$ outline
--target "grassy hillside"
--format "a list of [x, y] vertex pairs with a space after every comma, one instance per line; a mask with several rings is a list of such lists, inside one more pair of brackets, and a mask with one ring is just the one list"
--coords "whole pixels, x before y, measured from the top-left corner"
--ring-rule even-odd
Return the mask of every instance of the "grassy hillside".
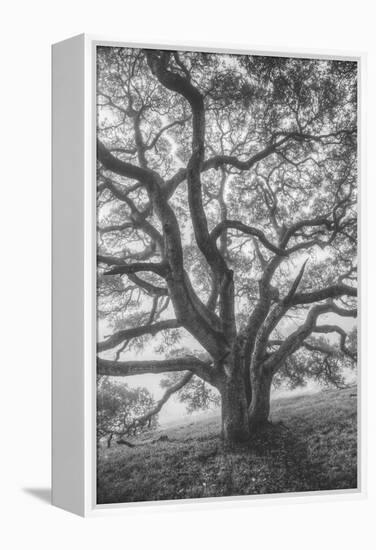
[[220, 437], [220, 420], [218, 415], [162, 430], [153, 434], [152, 439], [136, 442], [144, 444], [133, 449], [115, 444], [111, 449], [101, 448], [98, 455], [97, 503], [107, 503], [239, 495], [356, 488], [357, 482], [357, 423], [356, 388], [343, 390], [332, 390], [314, 394], [276, 400], [272, 402], [272, 427], [252, 440], [249, 444], [231, 451], [223, 452]]

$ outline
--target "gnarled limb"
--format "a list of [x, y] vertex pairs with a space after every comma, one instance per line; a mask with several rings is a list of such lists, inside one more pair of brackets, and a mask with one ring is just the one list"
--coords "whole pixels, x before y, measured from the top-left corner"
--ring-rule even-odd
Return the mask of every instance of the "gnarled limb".
[[303, 264], [290, 289], [285, 298], [271, 307], [268, 314], [259, 329], [256, 336], [253, 348], [250, 365], [251, 371], [258, 368], [261, 359], [267, 344], [267, 341], [271, 333], [285, 314], [289, 308], [292, 300], [302, 279], [307, 261], [307, 259]]
[[232, 341], [236, 335], [236, 328], [234, 306], [234, 291], [232, 271], [228, 269], [226, 262], [209, 233], [206, 215], [203, 206], [202, 195], [201, 172], [205, 151], [205, 113], [203, 96], [197, 88], [193, 85], [185, 72], [185, 77], [168, 69], [168, 65], [170, 58], [170, 52], [163, 51], [159, 52], [146, 50], [147, 61], [152, 72], [156, 77], [166, 88], [179, 94], [185, 98], [190, 105], [192, 113], [192, 153], [187, 168], [188, 198], [190, 212], [196, 241], [199, 248], [213, 272], [213, 277], [217, 278], [220, 290], [220, 306], [223, 328], [227, 341]]
[[335, 332], [339, 334], [340, 338], [340, 350], [351, 359], [356, 362], [357, 356], [351, 352], [347, 347], [346, 349], [346, 344], [347, 334], [345, 330], [337, 325], [316, 325], [312, 332], [326, 334]]
[[135, 361], [116, 361], [99, 358], [97, 358], [97, 375], [118, 376], [124, 377], [145, 374], [161, 374], [169, 372], [179, 372], [188, 370], [211, 384], [216, 385], [216, 374], [212, 365], [195, 357], [188, 356], [174, 359]]
[[109, 266], [116, 266], [109, 270], [104, 272], [105, 275], [115, 275], [134, 274], [140, 272], [151, 272], [161, 276], [162, 277], [166, 277], [167, 273], [167, 264], [160, 262], [137, 262], [128, 264], [121, 258], [113, 256], [98, 255], [97, 258], [98, 263], [102, 263]]
[[167, 388], [162, 397], [158, 401], [152, 409], [143, 415], [135, 419], [130, 426], [130, 430], [136, 427], [145, 425], [151, 418], [159, 413], [164, 405], [170, 398], [173, 394], [179, 391], [191, 380], [193, 376], [193, 372], [187, 372], [181, 379], [174, 384]]
[[343, 296], [357, 297], [357, 289], [348, 285], [342, 284], [337, 284], [325, 288], [310, 292], [301, 293], [297, 293], [291, 298], [290, 302], [291, 306], [298, 305], [308, 304], [320, 301], [327, 299], [334, 299]]
[[262, 231], [256, 228], [247, 225], [239, 221], [233, 220], [224, 220], [217, 225], [211, 232], [210, 236], [214, 241], [220, 236], [223, 231], [230, 228], [235, 229], [241, 232], [258, 238], [261, 243], [268, 249], [278, 255], [287, 256], [288, 254], [286, 251], [270, 242]]
[[273, 370], [283, 363], [287, 357], [296, 351], [302, 344], [307, 337], [315, 330], [318, 317], [323, 314], [330, 313], [335, 313], [339, 315], [350, 317], [354, 317], [358, 314], [356, 309], [349, 310], [342, 308], [340, 308], [333, 303], [324, 303], [326, 304], [317, 305], [311, 308], [307, 315], [305, 322], [286, 338], [280, 346], [278, 350], [269, 357], [263, 364], [263, 368]]
[[145, 185], [150, 185], [153, 175], [152, 171], [124, 161], [114, 156], [98, 138], [97, 143], [97, 158], [107, 170], [127, 178], [134, 179]]
[[286, 247], [290, 239], [301, 229], [305, 227], [311, 227], [324, 226], [328, 229], [331, 229], [333, 227], [333, 223], [326, 217], [322, 216], [317, 218], [309, 219], [304, 219], [297, 222], [292, 225], [288, 228], [286, 230], [281, 240], [281, 247], [284, 248]]

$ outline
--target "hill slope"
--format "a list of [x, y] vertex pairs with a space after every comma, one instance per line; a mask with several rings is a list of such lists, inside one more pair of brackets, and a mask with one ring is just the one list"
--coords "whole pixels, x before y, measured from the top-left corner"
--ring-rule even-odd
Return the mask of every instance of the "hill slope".
[[134, 448], [115, 445], [110, 449], [100, 448], [98, 455], [97, 504], [108, 503], [205, 497], [357, 488], [357, 410], [356, 387], [343, 390], [332, 390], [309, 395], [273, 400], [271, 418], [274, 425], [247, 445], [225, 453], [220, 442], [220, 420], [218, 416], [159, 431], [153, 434], [153, 440], [137, 441], [144, 444]]

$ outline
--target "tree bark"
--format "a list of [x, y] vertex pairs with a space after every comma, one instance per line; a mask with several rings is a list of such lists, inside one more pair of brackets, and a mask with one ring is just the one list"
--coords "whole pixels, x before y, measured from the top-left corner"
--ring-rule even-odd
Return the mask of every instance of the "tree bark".
[[249, 425], [250, 432], [256, 431], [267, 424], [268, 422], [270, 411], [270, 396], [273, 374], [271, 370], [257, 369], [251, 374], [252, 398], [248, 413]]
[[222, 408], [222, 432], [223, 440], [228, 444], [234, 444], [246, 441], [249, 437], [248, 410], [245, 383], [240, 373], [231, 373], [230, 376], [225, 375], [225, 379], [221, 385], [220, 389]]

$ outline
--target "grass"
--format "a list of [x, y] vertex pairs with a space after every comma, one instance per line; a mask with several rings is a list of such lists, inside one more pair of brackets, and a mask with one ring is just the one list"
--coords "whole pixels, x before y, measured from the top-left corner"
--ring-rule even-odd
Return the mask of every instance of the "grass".
[[275, 493], [357, 488], [357, 409], [356, 388], [343, 390], [331, 390], [309, 395], [278, 399], [272, 402], [271, 427], [244, 446], [228, 451], [223, 450], [220, 438], [220, 420], [218, 415], [161, 430], [153, 434], [153, 441], [145, 439], [143, 445], [132, 449], [115, 445], [109, 449], [103, 447], [98, 451], [97, 504], [159, 500], [165, 500]]

